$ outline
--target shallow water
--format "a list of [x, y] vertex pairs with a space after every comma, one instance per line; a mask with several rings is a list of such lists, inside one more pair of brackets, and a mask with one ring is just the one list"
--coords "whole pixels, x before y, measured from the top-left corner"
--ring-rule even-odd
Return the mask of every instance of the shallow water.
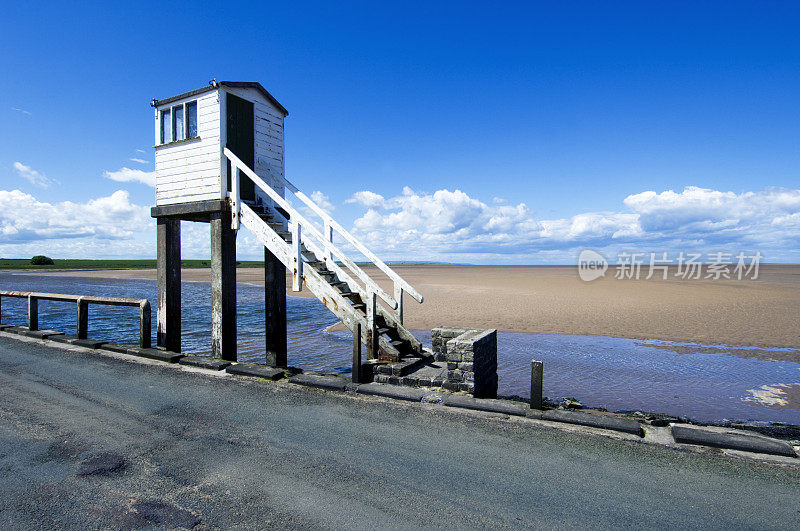
[[[572, 396], [587, 406], [619, 410], [638, 410], [664, 413], [706, 421], [733, 420], [800, 424], [800, 352], [796, 349], [772, 349], [624, 339], [600, 336], [498, 333], [499, 394], [529, 396], [530, 359], [543, 360], [545, 371], [545, 394], [553, 400]], [[352, 336], [346, 332], [325, 333], [325, 328], [338, 321], [316, 298], [287, 297], [289, 364], [307, 369], [349, 374]], [[149, 280], [102, 279], [0, 273], [0, 289], [145, 298], [155, 307], [155, 281]], [[185, 281], [182, 285], [182, 342], [184, 353], [208, 354], [210, 350], [210, 284]], [[240, 361], [263, 362], [263, 287], [241, 284], [237, 286], [237, 319]], [[138, 310], [134, 308], [90, 307], [89, 337], [118, 342], [138, 341]], [[40, 328], [72, 333], [75, 326], [75, 304], [40, 301]], [[26, 301], [2, 298], [2, 322], [26, 325]], [[430, 346], [430, 331], [414, 331], [424, 344]]]

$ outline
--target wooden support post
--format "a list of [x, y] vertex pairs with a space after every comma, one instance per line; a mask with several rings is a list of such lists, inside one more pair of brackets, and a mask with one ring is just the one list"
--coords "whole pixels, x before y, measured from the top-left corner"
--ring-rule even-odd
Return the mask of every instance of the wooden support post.
[[531, 365], [531, 384], [530, 407], [533, 409], [542, 409], [543, 403], [543, 399], [542, 395], [543, 391], [543, 362], [535, 360], [532, 360]]
[[302, 230], [299, 222], [295, 220], [292, 223], [292, 241], [293, 251], [292, 256], [293, 262], [292, 289], [295, 293], [302, 290], [303, 276], [302, 241]]
[[264, 251], [265, 271], [265, 325], [266, 347], [266, 364], [273, 367], [285, 368], [287, 364], [287, 331], [286, 308], [286, 269], [280, 260], [276, 257], [265, 246]]
[[[328, 220], [326, 219], [324, 223], [324, 231], [323, 235], [327, 240], [328, 242], [333, 243], [333, 229]], [[325, 255], [326, 265], [333, 261], [333, 257], [331, 251], [329, 247], [325, 247], [324, 251]]]
[[211, 270], [212, 340], [211, 350], [213, 357], [217, 357], [227, 361], [237, 361], [236, 296], [236, 231], [231, 230], [230, 213], [226, 212], [211, 213], [210, 225], [211, 245]]
[[157, 223], [157, 345], [163, 347], [168, 351], [181, 352], [181, 274], [180, 270], [181, 252], [180, 219], [158, 218]]
[[356, 323], [353, 329], [353, 348], [352, 352], [353, 356], [352, 363], [352, 383], [362, 383], [361, 372], [362, 367], [361, 358], [361, 323]]
[[28, 330], [34, 331], [39, 329], [38, 322], [38, 299], [30, 294], [28, 297]]
[[87, 339], [88, 331], [88, 302], [84, 301], [82, 297], [77, 300], [77, 308], [76, 337], [79, 339]]
[[368, 288], [368, 294], [366, 302], [366, 316], [367, 326], [366, 335], [367, 357], [369, 359], [376, 359], [378, 356], [379, 347], [378, 342], [378, 337], [376, 325], [377, 299], [377, 295], [374, 289]]
[[139, 346], [142, 348], [151, 348], [151, 307], [149, 301], [146, 300], [141, 303], [139, 308], [140, 314], [139, 316], [140, 320], [140, 337]]
[[399, 283], [395, 282], [394, 285], [394, 292], [393, 296], [397, 304], [397, 307], [395, 311], [396, 317], [398, 321], [402, 326], [403, 322], [403, 294], [404, 290]]

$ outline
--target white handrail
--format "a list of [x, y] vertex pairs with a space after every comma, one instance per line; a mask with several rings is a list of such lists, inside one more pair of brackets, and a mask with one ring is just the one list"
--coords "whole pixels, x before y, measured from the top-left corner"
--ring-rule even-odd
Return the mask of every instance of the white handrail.
[[[302, 201], [318, 215], [323, 219], [326, 225], [335, 230], [357, 249], [361, 252], [392, 280], [397, 283], [419, 303], [423, 303], [423, 296], [379, 258], [346, 230], [328, 214], [311, 199], [284, 177], [281, 177], [285, 185]], [[272, 175], [281, 176], [270, 167]]]
[[343, 263], [365, 283], [367, 290], [375, 292], [388, 303], [392, 309], [398, 308], [399, 304], [391, 295], [382, 289], [356, 264], [341, 250], [321, 234], [315, 226], [290, 205], [286, 199], [278, 193], [254, 172], [226, 147], [224, 153], [232, 163], [232, 173], [234, 166], [243, 172], [289, 214], [292, 221], [304, 226], [303, 232], [309, 234], [322, 243], [323, 248], [340, 257]]

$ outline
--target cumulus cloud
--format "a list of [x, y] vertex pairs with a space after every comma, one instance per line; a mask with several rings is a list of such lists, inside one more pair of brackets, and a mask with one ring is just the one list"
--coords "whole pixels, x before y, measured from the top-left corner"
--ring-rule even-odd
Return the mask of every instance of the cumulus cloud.
[[372, 245], [396, 259], [413, 255], [418, 259], [454, 260], [452, 255], [467, 255], [473, 259], [495, 255], [505, 256], [509, 260], [536, 261], [536, 257], [549, 252], [560, 252], [562, 257], [569, 256], [566, 252], [585, 247], [608, 249], [638, 248], [650, 252], [678, 249], [711, 251], [723, 248], [773, 250], [773, 256], [796, 247], [800, 236], [800, 190], [769, 189], [757, 192], [733, 193], [687, 186], [683, 191], [643, 192], [625, 197], [619, 211], [579, 213], [566, 219], [538, 219], [524, 203], [513, 205], [494, 200], [487, 204], [459, 190], [439, 190], [433, 193], [419, 193], [407, 188], [398, 196], [387, 199], [370, 191], [357, 192], [349, 201], [368, 208], [354, 223], [353, 231]]
[[124, 167], [116, 171], [104, 171], [104, 177], [117, 182], [139, 182], [155, 188], [155, 172], [146, 172], [141, 170]]
[[13, 166], [19, 176], [30, 182], [30, 183], [43, 188], [47, 188], [52, 184], [56, 183], [56, 181], [47, 177], [43, 174], [20, 162], [14, 162]]
[[310, 194], [310, 198], [321, 208], [326, 212], [330, 213], [335, 210], [335, 206], [331, 203], [329, 197], [320, 191], [314, 191]]

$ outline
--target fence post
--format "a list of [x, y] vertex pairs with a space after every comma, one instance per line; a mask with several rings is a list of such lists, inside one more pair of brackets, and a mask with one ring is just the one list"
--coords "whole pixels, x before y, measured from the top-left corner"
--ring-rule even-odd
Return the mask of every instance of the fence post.
[[367, 324], [366, 337], [367, 355], [368, 359], [376, 359], [378, 356], [378, 341], [379, 343], [376, 327], [377, 295], [376, 291], [372, 286], [367, 286], [368, 294], [366, 305], [366, 318]]
[[394, 286], [394, 298], [397, 304], [397, 307], [395, 311], [396, 317], [398, 321], [402, 326], [403, 322], [403, 295], [404, 291], [400, 284], [395, 281]]
[[76, 335], [77, 339], [86, 339], [88, 330], [88, 302], [84, 301], [82, 296], [77, 299], [77, 312]]
[[352, 383], [361, 383], [361, 367], [362, 369], [361, 360], [361, 324], [357, 322], [353, 329], [353, 344], [352, 377]]
[[140, 322], [140, 337], [139, 346], [142, 348], [151, 348], [151, 307], [149, 301], [145, 300], [140, 305], [140, 316], [139, 314]]
[[240, 221], [240, 171], [238, 165], [232, 163], [231, 173], [232, 181], [232, 222], [231, 227], [234, 231], [239, 229]]
[[530, 406], [533, 409], [542, 409], [543, 401], [542, 397], [543, 381], [543, 361], [531, 360], [531, 383]]
[[[324, 229], [323, 236], [329, 243], [333, 243], [333, 229], [330, 224], [328, 219], [325, 219], [324, 224]], [[324, 251], [325, 255], [325, 259], [328, 264], [333, 261], [332, 253], [329, 247], [325, 246]]]
[[302, 290], [303, 268], [303, 262], [301, 252], [302, 248], [301, 244], [302, 230], [299, 222], [296, 219], [292, 224], [292, 242], [294, 249], [293, 258], [294, 264], [292, 290], [298, 292]]
[[28, 296], [28, 330], [34, 331], [39, 329], [38, 324], [38, 299], [34, 295], [30, 294]]

